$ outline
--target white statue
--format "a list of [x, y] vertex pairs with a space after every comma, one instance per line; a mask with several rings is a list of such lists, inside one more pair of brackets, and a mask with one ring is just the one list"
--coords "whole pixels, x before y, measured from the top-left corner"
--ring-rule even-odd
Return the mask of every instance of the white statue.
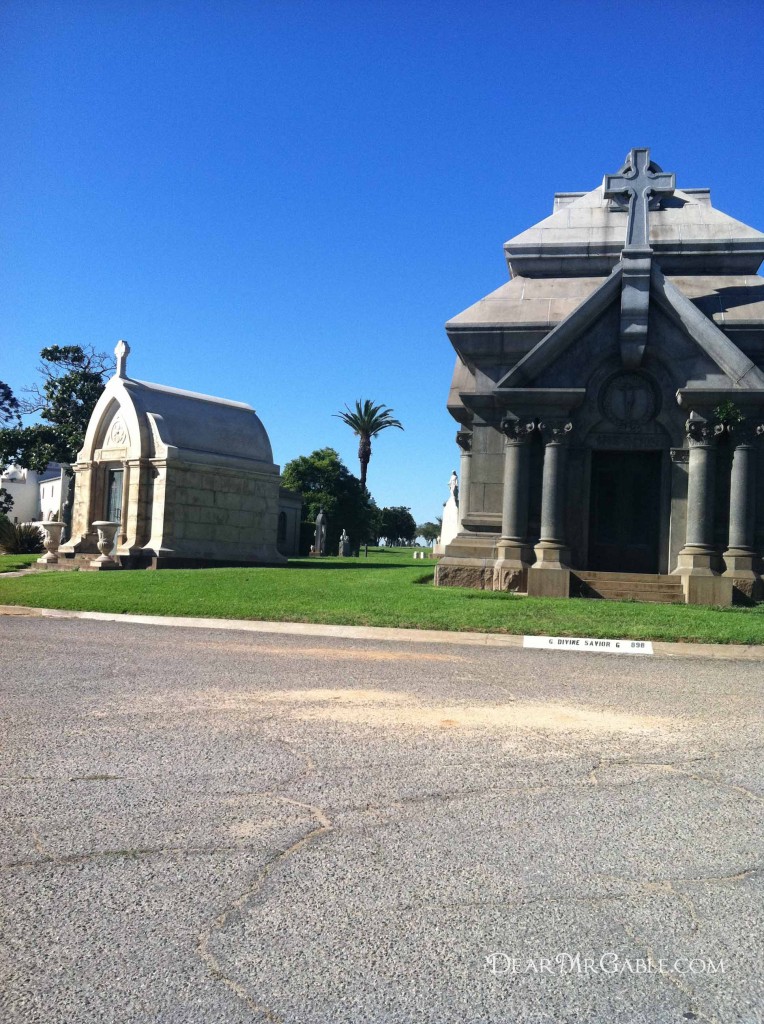
[[458, 477], [456, 471], [453, 471], [449, 481], [449, 486], [450, 494], [458, 504], [459, 488]]

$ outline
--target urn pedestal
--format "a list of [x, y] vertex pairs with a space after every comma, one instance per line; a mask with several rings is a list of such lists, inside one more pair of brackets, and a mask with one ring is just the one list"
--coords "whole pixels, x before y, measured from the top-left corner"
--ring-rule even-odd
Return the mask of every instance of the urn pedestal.
[[38, 565], [49, 565], [58, 563], [58, 551], [61, 540], [61, 536], [65, 526], [64, 522], [52, 521], [43, 521], [38, 524], [44, 534], [43, 544], [47, 553], [36, 561]]
[[111, 554], [114, 547], [115, 538], [120, 524], [112, 521], [96, 521], [91, 524], [98, 532], [98, 538], [97, 545], [100, 555], [89, 564], [88, 569], [98, 571], [121, 568], [120, 564]]

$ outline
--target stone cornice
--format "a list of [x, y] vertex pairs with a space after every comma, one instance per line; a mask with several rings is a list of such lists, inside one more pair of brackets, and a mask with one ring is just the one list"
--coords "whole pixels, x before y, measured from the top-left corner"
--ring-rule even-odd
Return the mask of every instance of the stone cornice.
[[676, 392], [677, 402], [680, 407], [696, 411], [705, 417], [710, 416], [715, 408], [726, 402], [732, 402], [746, 418], [764, 417], [764, 391], [756, 392], [739, 388], [716, 389], [694, 388], [681, 388]]
[[495, 398], [500, 401], [507, 415], [514, 415], [520, 418], [560, 416], [567, 417], [584, 402], [586, 394], [586, 388], [515, 388], [501, 389], [497, 388], [493, 391]]

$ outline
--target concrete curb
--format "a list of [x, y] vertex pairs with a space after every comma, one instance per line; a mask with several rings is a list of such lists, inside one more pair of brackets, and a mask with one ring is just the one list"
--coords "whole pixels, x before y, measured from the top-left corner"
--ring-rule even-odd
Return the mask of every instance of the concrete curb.
[[[159, 616], [50, 609], [11, 605], [0, 605], [0, 615], [12, 616], [78, 619], [144, 625], [242, 631], [258, 633], [378, 641], [523, 648], [523, 636], [472, 632], [459, 632], [381, 627], [205, 618]], [[764, 645], [729, 645], [659, 642], [653, 641], [654, 656], [667, 657], [699, 657], [715, 659], [764, 661]]]

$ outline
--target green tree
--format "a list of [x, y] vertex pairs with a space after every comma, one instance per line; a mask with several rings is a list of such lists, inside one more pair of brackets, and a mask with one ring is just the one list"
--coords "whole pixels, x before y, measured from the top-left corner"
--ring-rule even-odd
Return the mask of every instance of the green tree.
[[327, 542], [327, 551], [336, 553], [341, 532], [344, 528], [350, 537], [352, 546], [356, 547], [371, 540], [371, 529], [376, 507], [365, 488], [341, 461], [337, 452], [329, 447], [314, 451], [311, 455], [299, 457], [285, 464], [282, 474], [283, 486], [302, 494], [304, 503], [303, 518], [310, 522], [314, 522], [320, 510], [324, 511], [328, 519]]
[[333, 415], [343, 420], [359, 438], [358, 456], [361, 470], [360, 481], [362, 486], [366, 488], [367, 471], [372, 452], [371, 439], [377, 436], [381, 431], [390, 427], [394, 427], [404, 430], [402, 424], [396, 419], [392, 417], [393, 410], [380, 405], [375, 405], [368, 399], [362, 402], [358, 399], [355, 404], [355, 411], [346, 405], [346, 412], [341, 412]]
[[381, 512], [381, 523], [380, 536], [388, 546], [402, 546], [414, 543], [417, 533], [417, 526], [409, 508], [401, 506], [383, 508]]
[[427, 543], [432, 544], [441, 533], [441, 528], [437, 523], [428, 521], [424, 523], [417, 525], [417, 536], [422, 536]]
[[[20, 423], [19, 404], [14, 395], [11, 388], [4, 382], [0, 381], [0, 430], [7, 425]], [[0, 520], [6, 517], [13, 507], [14, 501], [9, 492], [4, 488], [0, 487]], [[0, 460], [0, 471], [4, 468], [5, 463]]]
[[14, 500], [10, 493], [4, 488], [0, 487], [0, 520], [6, 517], [13, 507]]
[[20, 421], [19, 412], [19, 404], [10, 387], [5, 383], [0, 380], [0, 426], [4, 426], [11, 423], [16, 423]]
[[[16, 464], [42, 472], [50, 461], [68, 464], [74, 461], [83, 444], [88, 421], [114, 363], [107, 354], [96, 352], [92, 347], [70, 346], [50, 346], [42, 350], [40, 368], [42, 383], [25, 390], [26, 397], [15, 405], [15, 423], [12, 408], [10, 417], [5, 416], [0, 429], [0, 465]], [[39, 414], [42, 422], [25, 427], [20, 424], [18, 412], [27, 415]], [[0, 402], [4, 393], [0, 390]]]

